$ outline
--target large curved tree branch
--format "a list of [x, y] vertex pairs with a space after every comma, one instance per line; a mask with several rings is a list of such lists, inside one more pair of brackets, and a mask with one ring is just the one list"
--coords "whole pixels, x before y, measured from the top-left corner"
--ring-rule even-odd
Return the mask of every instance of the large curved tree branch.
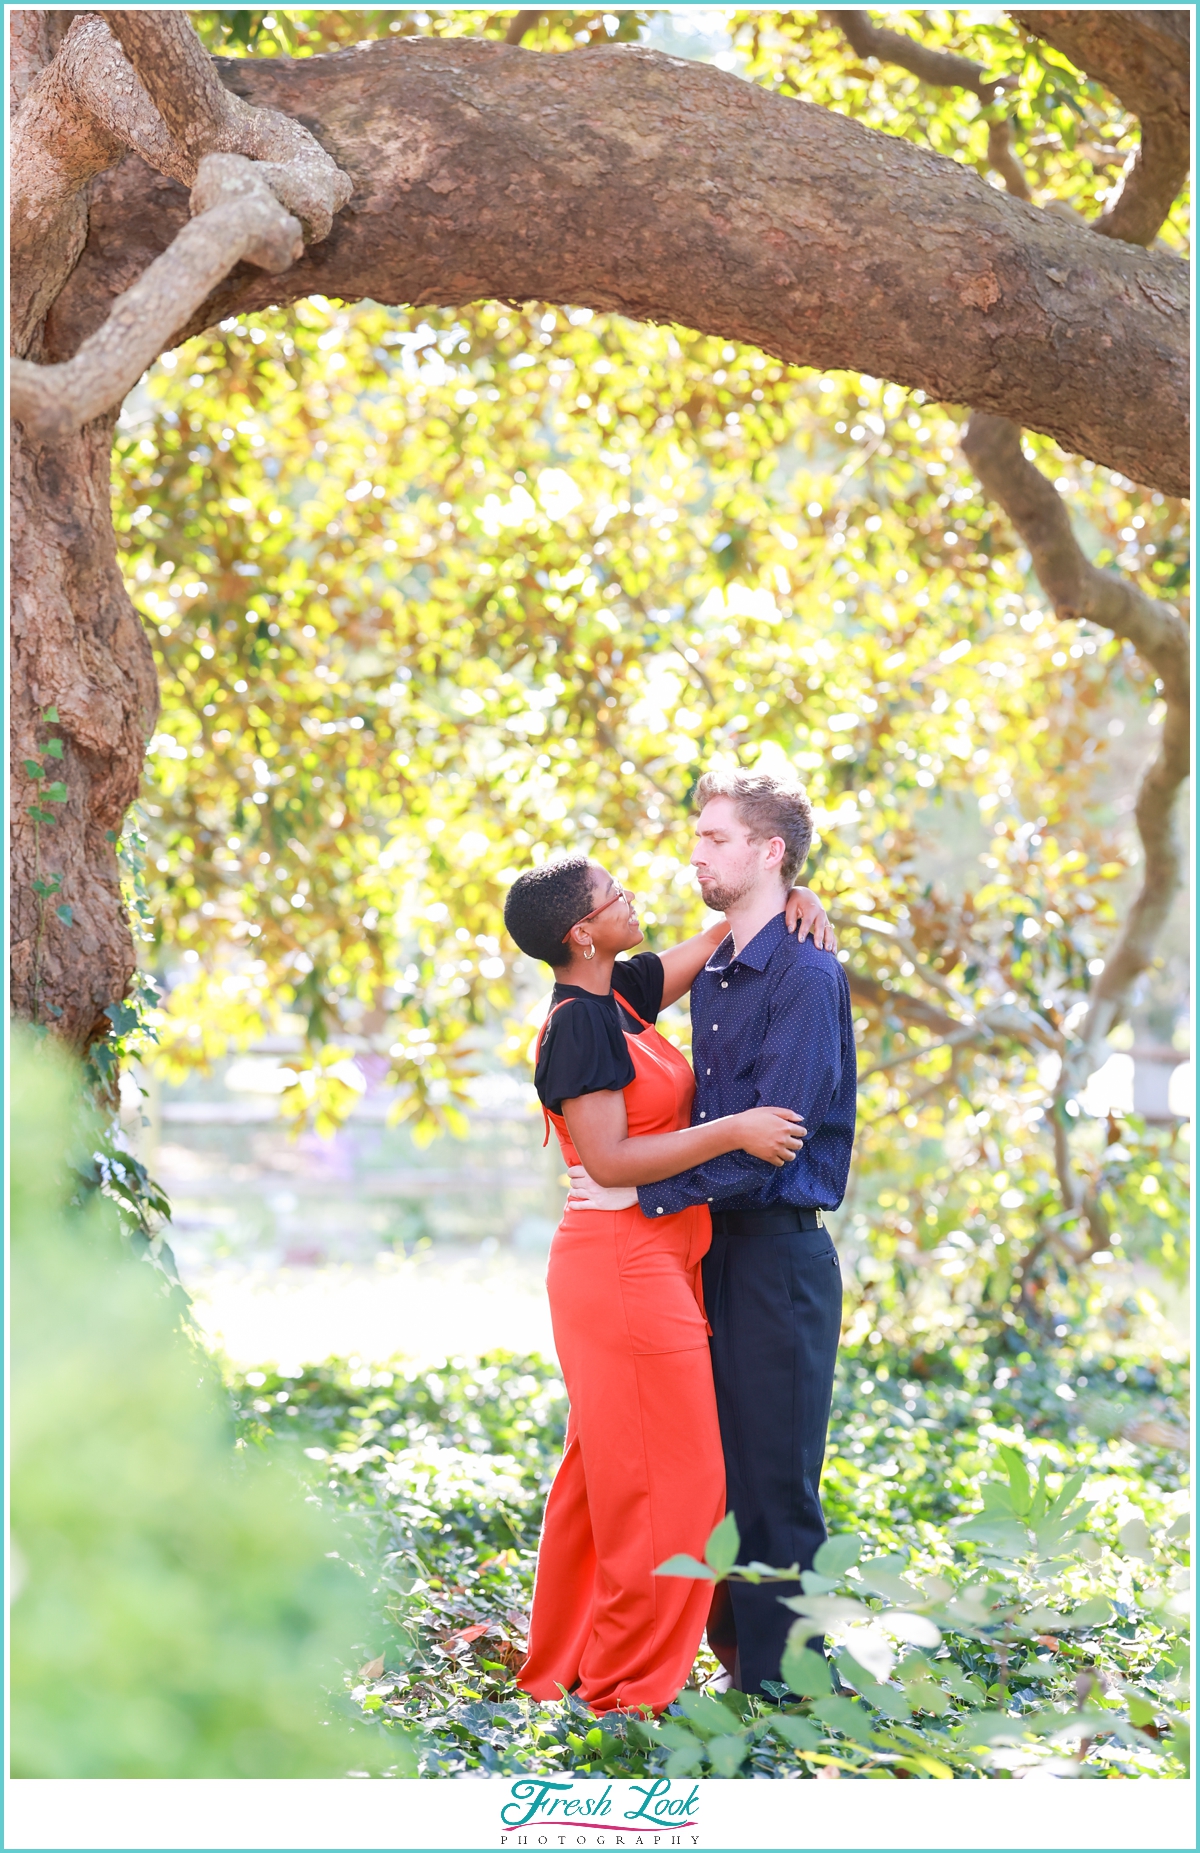
[[[28, 87], [14, 121], [13, 258], [30, 260], [36, 245], [43, 262], [14, 263], [17, 353], [25, 351], [83, 244], [84, 188], [130, 148], [159, 172], [191, 186], [190, 221], [112, 306], [108, 316], [67, 363], [41, 367], [19, 357], [12, 365], [12, 412], [29, 433], [43, 442], [59, 439], [115, 405], [230, 270], [244, 261], [275, 274], [288, 268], [303, 250], [304, 237], [325, 237], [352, 184], [303, 126], [273, 111], [255, 109], [223, 88], [186, 15], [150, 12], [82, 16], [73, 22], [53, 60]], [[129, 41], [119, 45], [109, 27]]]
[[1075, 10], [1009, 10], [1018, 23], [1059, 50], [1078, 68], [1110, 89], [1141, 121], [1141, 144], [1127, 164], [1120, 189], [1091, 229], [1111, 238], [1143, 246], [1151, 245], [1187, 177], [1190, 159], [1190, 10], [1132, 10], [1091, 7]]
[[[325, 58], [219, 61], [221, 80], [248, 101], [313, 124], [356, 190], [330, 236], [277, 281], [235, 271], [180, 331], [310, 294], [416, 305], [531, 298], [668, 321], [752, 343], [790, 363], [861, 371], [1015, 418], [1136, 479], [1179, 493], [1188, 471], [1187, 271], [1169, 255], [1118, 248], [989, 187], [974, 170], [821, 108], [775, 95], [716, 70], [628, 44], [549, 56], [486, 41], [391, 40]], [[131, 275], [159, 254], [171, 231], [160, 181], [129, 159], [92, 187], [92, 237], [46, 329], [52, 353], [70, 355], [108, 310], [113, 280], [111, 224], [118, 221]], [[187, 209], [181, 192], [171, 204], [176, 224]]]

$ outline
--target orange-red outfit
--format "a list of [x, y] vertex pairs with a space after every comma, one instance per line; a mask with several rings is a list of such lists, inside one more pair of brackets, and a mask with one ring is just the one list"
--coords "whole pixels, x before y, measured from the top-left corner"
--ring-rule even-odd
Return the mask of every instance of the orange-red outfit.
[[[517, 1682], [531, 1697], [550, 1700], [569, 1690], [597, 1713], [646, 1707], [658, 1712], [674, 1699], [690, 1675], [708, 1615], [710, 1583], [654, 1575], [655, 1567], [676, 1552], [699, 1556], [725, 1509], [725, 1479], [699, 1267], [711, 1241], [710, 1217], [703, 1205], [650, 1220], [636, 1207], [615, 1213], [567, 1208], [552, 1242], [547, 1279], [555, 1341], [571, 1404], [565, 1452], [549, 1495], [538, 1561], [527, 1659]], [[689, 1126], [695, 1079], [685, 1058], [617, 994], [635, 1079], [623, 1088], [630, 1136], [669, 1132]], [[561, 1114], [551, 1114], [566, 1164], [579, 1163]], [[575, 997], [556, 1006], [556, 1011], [588, 1009]]]

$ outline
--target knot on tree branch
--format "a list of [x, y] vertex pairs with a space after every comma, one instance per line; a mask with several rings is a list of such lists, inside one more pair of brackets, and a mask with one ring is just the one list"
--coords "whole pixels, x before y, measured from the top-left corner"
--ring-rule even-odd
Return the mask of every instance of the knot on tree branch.
[[[325, 239], [353, 184], [305, 127], [279, 111], [254, 107], [225, 89], [185, 13], [119, 12], [75, 19], [51, 65], [30, 89], [18, 112], [15, 168], [21, 176], [19, 220], [28, 240], [80, 217], [83, 186], [129, 146], [151, 165], [191, 186], [191, 221], [130, 289], [117, 299], [104, 326], [65, 364], [42, 368], [22, 359], [13, 362], [11, 408], [27, 433], [42, 441], [56, 441], [117, 404], [228, 272], [243, 260], [276, 275], [300, 258], [306, 243]], [[65, 116], [77, 133], [65, 160], [47, 129]], [[40, 295], [22, 306], [22, 348], [44, 306]], [[64, 277], [79, 250], [77, 226], [64, 244]]]
[[305, 242], [320, 243], [328, 236], [334, 215], [349, 201], [353, 184], [305, 127], [279, 111], [253, 106], [226, 89], [185, 14], [176, 12], [114, 10], [105, 18], [180, 154], [187, 184], [194, 183], [205, 157], [218, 154], [240, 155], [261, 164], [263, 177], [280, 202], [301, 221]]
[[221, 232], [241, 246], [240, 258], [272, 273], [284, 272], [300, 255], [304, 245], [300, 221], [283, 207], [259, 165], [239, 154], [211, 154], [202, 158], [189, 203], [194, 220], [207, 214], [221, 214]]

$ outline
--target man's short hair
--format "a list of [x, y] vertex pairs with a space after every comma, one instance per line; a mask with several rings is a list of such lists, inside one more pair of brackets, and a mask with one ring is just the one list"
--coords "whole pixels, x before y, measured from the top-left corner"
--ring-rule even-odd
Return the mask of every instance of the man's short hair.
[[522, 952], [557, 968], [570, 962], [571, 949], [563, 942], [570, 929], [594, 908], [591, 865], [587, 856], [577, 854], [523, 872], [512, 885], [505, 902], [504, 917], [506, 929]]
[[785, 884], [790, 886], [803, 866], [811, 846], [813, 831], [813, 810], [803, 784], [790, 773], [780, 774], [733, 769], [706, 772], [697, 783], [694, 799], [695, 808], [700, 811], [711, 799], [729, 798], [752, 840], [761, 841], [777, 836], [784, 840], [785, 849], [780, 871]]

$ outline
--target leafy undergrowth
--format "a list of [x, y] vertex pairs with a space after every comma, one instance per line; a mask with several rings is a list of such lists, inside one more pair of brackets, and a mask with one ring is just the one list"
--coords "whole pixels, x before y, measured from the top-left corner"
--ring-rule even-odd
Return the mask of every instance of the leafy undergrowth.
[[1187, 1510], [1179, 1450], [1127, 1438], [1177, 1434], [1176, 1381], [1135, 1377], [1112, 1359], [1092, 1365], [1092, 1410], [1116, 1408], [1121, 1422], [1082, 1424], [1079, 1359], [999, 1370], [990, 1385], [905, 1378], [902, 1360], [865, 1353], [842, 1358], [823, 1491], [832, 1542], [800, 1598], [832, 1642], [829, 1660], [794, 1654], [778, 1706], [719, 1691], [719, 1667], [703, 1649], [688, 1688], [660, 1721], [595, 1717], [575, 1702], [535, 1703], [518, 1692], [542, 1503], [561, 1450], [567, 1402], [556, 1368], [542, 1359], [498, 1353], [419, 1370], [403, 1361], [373, 1372], [333, 1360], [296, 1378], [255, 1371], [233, 1381], [244, 1443], [303, 1458], [314, 1498], [338, 1514], [348, 1556], [373, 1583], [378, 1634], [353, 1648], [359, 1673], [346, 1679], [345, 1710], [380, 1733], [364, 1763], [396, 1776], [575, 1772], [599, 1777], [666, 1773], [751, 1778], [1010, 1778], [1035, 1770], [1071, 1777], [1179, 1777], [1188, 1773]]

